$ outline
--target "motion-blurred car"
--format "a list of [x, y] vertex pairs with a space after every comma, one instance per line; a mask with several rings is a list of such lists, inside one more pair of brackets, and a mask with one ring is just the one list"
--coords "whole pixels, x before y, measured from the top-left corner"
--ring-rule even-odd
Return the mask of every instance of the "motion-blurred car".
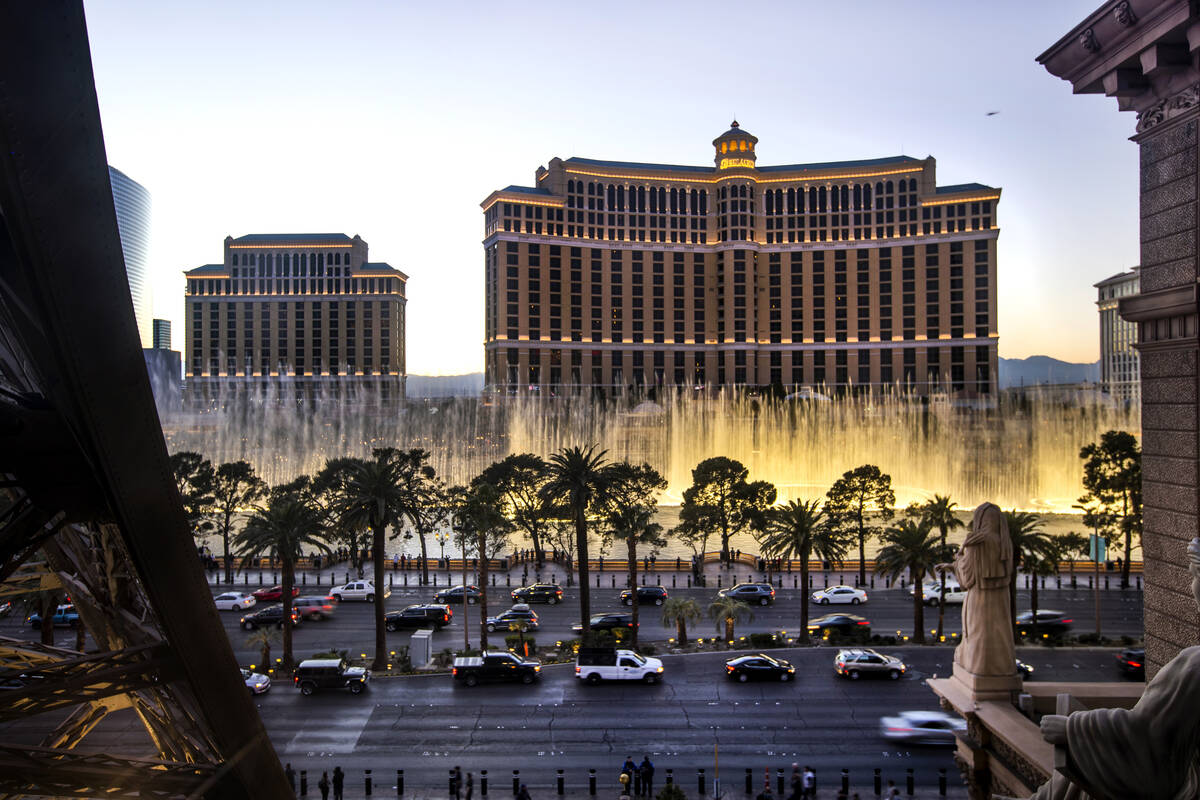
[[[667, 590], [663, 586], [657, 585], [655, 586], [643, 586], [637, 588], [637, 601], [639, 605], [653, 605], [660, 606], [664, 603], [668, 596]], [[623, 605], [632, 606], [633, 600], [633, 593], [628, 589], [622, 591], [620, 598]]]
[[538, 615], [526, 604], [516, 604], [511, 609], [493, 617], [489, 617], [486, 621], [486, 627], [489, 632], [499, 630], [508, 631], [510, 623], [516, 622], [525, 624], [527, 630], [537, 630], [539, 626]]
[[514, 589], [510, 594], [514, 603], [544, 602], [551, 605], [561, 602], [563, 597], [563, 589], [556, 584], [546, 584], [540, 583]]
[[[282, 586], [278, 585], [272, 587], [255, 590], [252, 594], [255, 599], [261, 602], [281, 600], [283, 593]], [[299, 595], [299, 589], [296, 587], [292, 587], [292, 597]]]
[[861, 616], [847, 613], [837, 613], [822, 616], [809, 621], [807, 628], [809, 635], [825, 636], [833, 632], [848, 634], [854, 631], [863, 631], [869, 635], [870, 629], [870, 622]]
[[1016, 658], [1015, 664], [1018, 677], [1024, 679], [1032, 676], [1035, 670], [1033, 666]]
[[[282, 628], [284, 616], [282, 604], [275, 604], [241, 617], [240, 624], [244, 630], [253, 630], [259, 627], [274, 625]], [[299, 625], [301, 619], [295, 609], [292, 609], [291, 616], [293, 627]]]
[[433, 602], [439, 604], [452, 604], [450, 603], [462, 604], [465, 596], [467, 604], [473, 605], [478, 603], [481, 593], [478, 587], [472, 585], [464, 588], [461, 584], [438, 592], [434, 595]]
[[[51, 618], [52, 624], [56, 627], [68, 627], [75, 628], [79, 623], [79, 615], [75, 610], [73, 604], [62, 604], [57, 607]], [[40, 613], [35, 612], [28, 617], [26, 621], [31, 628], [40, 628], [42, 623], [42, 618]]]
[[852, 681], [864, 677], [884, 677], [898, 681], [906, 671], [906, 665], [898, 658], [882, 654], [874, 650], [863, 648], [839, 650], [834, 661], [835, 673]]
[[795, 680], [795, 667], [785, 660], [777, 659], [762, 653], [729, 659], [725, 662], [726, 678], [742, 682], [753, 680], [770, 680], [786, 682]]
[[385, 585], [378, 593], [372, 580], [358, 580], [330, 589], [330, 595], [338, 602], [357, 600], [373, 603], [377, 595], [384, 599], [390, 597], [391, 589]]
[[299, 616], [312, 620], [321, 620], [331, 617], [337, 604], [332, 596], [321, 595], [296, 597], [291, 604], [293, 608]]
[[256, 695], [266, 693], [271, 688], [271, 680], [269, 676], [261, 673], [252, 672], [244, 668], [240, 670], [246, 686], [252, 695]]
[[[1070, 630], [1073, 619], [1067, 618], [1063, 611], [1039, 610], [1037, 616], [1036, 634], [1054, 636], [1065, 634]], [[1018, 615], [1016, 619], [1016, 629], [1019, 636], [1025, 637], [1034, 635], [1033, 614], [1031, 610]]]
[[[634, 625], [632, 615], [620, 612], [598, 613], [589, 618], [589, 626], [591, 630], [596, 631], [626, 629], [631, 629]], [[582, 623], [577, 623], [572, 626], [572, 631], [576, 633], [582, 632]]]
[[254, 596], [245, 594], [240, 592], [227, 592], [214, 597], [214, 604], [218, 610], [243, 610], [248, 609], [256, 605], [257, 601]]
[[767, 605], [774, 602], [775, 594], [774, 588], [769, 583], [740, 583], [717, 592], [718, 597], [741, 600], [750, 604]]
[[1145, 652], [1144, 648], [1126, 648], [1116, 655], [1116, 659], [1118, 667], [1123, 674], [1132, 677], [1145, 679]]
[[955, 734], [966, 731], [966, 722], [962, 718], [939, 711], [900, 711], [896, 716], [881, 717], [880, 722], [880, 733], [885, 739], [918, 744], [953, 745], [955, 741]]
[[0, 604], [0, 618], [10, 616], [13, 606], [11, 601], [6, 601], [1, 603]]
[[812, 593], [811, 598], [813, 602], [823, 605], [836, 604], [846, 604], [857, 605], [868, 601], [867, 591], [844, 585], [839, 585], [816, 591]]
[[385, 626], [388, 631], [394, 631], [404, 629], [414, 629], [431, 628], [436, 631], [449, 624], [453, 616], [452, 610], [444, 604], [409, 605], [402, 610], [389, 612], [385, 615]]

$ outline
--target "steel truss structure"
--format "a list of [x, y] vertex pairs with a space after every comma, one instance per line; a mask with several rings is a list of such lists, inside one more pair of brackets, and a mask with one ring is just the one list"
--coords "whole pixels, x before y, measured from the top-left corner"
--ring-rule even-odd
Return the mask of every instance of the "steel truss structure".
[[[0, 349], [0, 598], [51, 590], [67, 593], [95, 647], [91, 653], [0, 637], [0, 725], [10, 732], [36, 714], [54, 722], [54, 730], [39, 743], [0, 743], [0, 796], [283, 798], [293, 796], [248, 693], [213, 605], [173, 480], [136, 330], [112, 198], [81, 0], [48, 3], [15, 0], [0, 4]], [[156, 758], [132, 758], [78, 747], [107, 715], [120, 709], [136, 714], [147, 732], [145, 752]]]

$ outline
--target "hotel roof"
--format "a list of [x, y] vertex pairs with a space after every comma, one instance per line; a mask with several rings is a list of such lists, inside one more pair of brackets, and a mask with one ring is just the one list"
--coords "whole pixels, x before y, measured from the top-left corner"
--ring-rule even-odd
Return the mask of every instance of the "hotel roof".
[[326, 243], [350, 243], [354, 240], [343, 233], [297, 233], [293, 234], [251, 234], [231, 239], [231, 243], [243, 245], [278, 245], [282, 244], [299, 245]]
[[[811, 171], [829, 169], [840, 169], [877, 166], [893, 164], [910, 163], [919, 164], [924, 160], [904, 155], [872, 159], [839, 161], [784, 165], [760, 166], [754, 168], [759, 172]], [[578, 157], [567, 158], [564, 163], [616, 168], [666, 170], [692, 172], [700, 174], [713, 174], [719, 171], [715, 166], [696, 166], [598, 160]]]
[[936, 194], [948, 194], [975, 191], [995, 191], [995, 187], [988, 186], [978, 183], [961, 184], [936, 187]]

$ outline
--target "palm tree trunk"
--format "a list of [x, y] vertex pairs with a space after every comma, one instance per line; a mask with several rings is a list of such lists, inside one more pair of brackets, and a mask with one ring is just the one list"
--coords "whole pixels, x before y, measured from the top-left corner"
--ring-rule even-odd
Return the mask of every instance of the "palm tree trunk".
[[[480, 628], [480, 651], [486, 651], [488, 647], [488, 634], [486, 625], [487, 617], [487, 591], [489, 572], [489, 567], [486, 544], [487, 538], [487, 529], [481, 529], [478, 534], [478, 570], [480, 595], [478, 604]], [[464, 595], [464, 606], [466, 599]]]
[[913, 639], [916, 644], [925, 644], [923, 612], [924, 608], [923, 593], [923, 570], [913, 569], [912, 572], [914, 607], [914, 627], [915, 631]]
[[[938, 600], [938, 620], [935, 644], [942, 643], [944, 636], [944, 615], [946, 584], [946, 574], [944, 570], [940, 572], [940, 588]], [[943, 551], [943, 558], [947, 547], [947, 528], [943, 525], [940, 529], [941, 539], [941, 547]], [[923, 587], [920, 588], [923, 596]], [[915, 592], [918, 587], [914, 587]]]
[[735, 622], [733, 616], [727, 616], [725, 620], [725, 626], [726, 642], [730, 643], [734, 640], [735, 628]]
[[228, 513], [226, 516], [222, 531], [223, 551], [223, 561], [225, 576], [225, 584], [229, 585], [233, 583], [233, 565], [230, 556], [230, 533], [231, 523]]
[[418, 536], [421, 549], [422, 563], [422, 585], [429, 585], [427, 544], [426, 537], [426, 532], [421, 529], [417, 529]]
[[639, 622], [639, 602], [636, 577], [637, 571], [636, 542], [631, 534], [628, 543], [629, 580], [631, 593], [632, 627], [631, 645], [635, 650], [638, 642]]
[[1032, 631], [1034, 642], [1038, 637], [1038, 620], [1037, 616], [1038, 608], [1038, 595], [1037, 576], [1035, 573], [1032, 577], [1031, 602], [1032, 620]]
[[292, 590], [294, 583], [294, 564], [291, 554], [281, 554], [281, 563], [282, 579], [281, 583], [282, 591], [281, 599], [283, 608], [282, 627], [283, 670], [290, 672], [293, 660], [293, 623], [291, 615], [293, 605]]
[[529, 527], [528, 531], [533, 547], [535, 555], [536, 567], [539, 570], [544, 567], [545, 557], [545, 551], [543, 547], [539, 530], [536, 524]]
[[76, 625], [76, 630], [75, 649], [79, 652], [84, 652], [86, 643], [86, 629], [82, 622], [82, 617]]
[[687, 633], [686, 620], [682, 615], [676, 618], [677, 636], [677, 642], [681, 647], [686, 645], [687, 639]]
[[574, 509], [575, 513], [576, 543], [578, 555], [578, 569], [580, 580], [581, 640], [581, 644], [587, 646], [591, 644], [590, 619], [589, 556], [588, 551], [586, 521], [586, 508], [581, 504]]
[[865, 567], [865, 531], [860, 521], [858, 529], [859, 559], [860, 564], [859, 573], [859, 587], [866, 586]]
[[806, 549], [801, 551], [801, 583], [800, 636], [797, 640], [807, 642], [807, 631], [809, 619], [809, 612], [808, 605], [810, 601], [809, 592], [809, 562], [810, 552]]
[[1132, 541], [1132, 530], [1125, 530], [1124, 562], [1122, 566], [1121, 583], [1121, 588], [1125, 589], [1129, 587], [1130, 562]]
[[375, 654], [372, 666], [373, 670], [380, 672], [385, 669], [387, 662], [387, 649], [385, 627], [385, 605], [383, 596], [385, 575], [383, 553], [385, 542], [385, 527], [381, 524], [372, 527], [372, 544], [374, 587], [376, 594], [373, 606], [375, 629]]

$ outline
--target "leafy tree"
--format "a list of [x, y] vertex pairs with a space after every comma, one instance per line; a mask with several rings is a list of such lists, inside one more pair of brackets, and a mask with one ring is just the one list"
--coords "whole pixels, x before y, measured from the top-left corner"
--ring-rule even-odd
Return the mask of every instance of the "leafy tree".
[[679, 513], [680, 524], [670, 530], [670, 535], [676, 538], [690, 547], [694, 556], [701, 557], [707, 549], [707, 541], [711, 532], [703, 515], [697, 507], [690, 507], [685, 510], [682, 506]]
[[1084, 462], [1083, 484], [1086, 491], [1080, 502], [1097, 504], [1115, 518], [1118, 530], [1124, 541], [1124, 558], [1121, 571], [1121, 588], [1128, 588], [1131, 552], [1134, 536], [1141, 536], [1143, 525], [1141, 459], [1141, 452], [1136, 436], [1126, 432], [1111, 430], [1102, 434], [1099, 442], [1086, 445], [1080, 450], [1080, 457]]
[[876, 572], [895, 582], [905, 570], [909, 572], [913, 588], [914, 643], [925, 644], [924, 627], [923, 579], [925, 575], [932, 572], [937, 565], [946, 561], [946, 552], [932, 531], [932, 526], [928, 518], [898, 520], [896, 524], [885, 529], [881, 537], [884, 545], [876, 556]]
[[1068, 560], [1072, 585], [1074, 585], [1074, 568], [1075, 560], [1081, 555], [1086, 557], [1090, 555], [1091, 549], [1090, 537], [1075, 531], [1071, 531], [1056, 537], [1056, 546], [1063, 560]]
[[865, 543], [868, 538], [879, 535], [884, 529], [884, 525], [871, 525], [868, 521], [873, 512], [882, 521], [891, 520], [894, 514], [895, 496], [892, 488], [890, 475], [883, 473], [875, 465], [863, 465], [843, 474], [827, 492], [826, 511], [834, 528], [857, 535], [860, 565], [859, 570], [859, 585], [866, 583], [865, 562]]
[[[1010, 610], [1013, 620], [1014, 641], [1017, 637], [1016, 626], [1017, 607], [1016, 600], [1018, 569], [1027, 567], [1038, 560], [1041, 555], [1051, 550], [1052, 546], [1049, 538], [1043, 531], [1040, 517], [1034, 513], [1013, 510], [1003, 512], [1012, 544], [1014, 563], [1013, 575], [1010, 584]], [[1036, 617], [1033, 624], [1033, 633], [1037, 634]]]
[[271, 652], [272, 646], [280, 641], [280, 632], [268, 626], [256, 628], [246, 639], [245, 643], [247, 647], [257, 648], [260, 652], [260, 659], [259, 663], [263, 668], [264, 672], [271, 668]]
[[[949, 497], [935, 494], [933, 498], [916, 507], [916, 511], [930, 523], [931, 527], [940, 533], [940, 544], [947, 557], [947, 562], [952, 552], [948, 541], [948, 532], [963, 527], [964, 523], [954, 512], [955, 504]], [[941, 642], [944, 634], [944, 622], [946, 583], [946, 573], [943, 569], [940, 573], [940, 589], [938, 597], [938, 621], [935, 641]]]
[[764, 556], [771, 558], [798, 558], [801, 563], [801, 630], [808, 630], [809, 560], [814, 553], [820, 560], [829, 561], [839, 560], [845, 555], [847, 544], [843, 535], [831, 528], [819, 501], [802, 501], [792, 500], [786, 505], [769, 509], [766, 530], [757, 537]]
[[235, 538], [235, 547], [241, 556], [256, 557], [267, 554], [279, 559], [281, 566], [282, 603], [283, 607], [282, 630], [284, 668], [290, 670], [293, 658], [292, 635], [293, 625], [291, 615], [296, 561], [305, 546], [328, 552], [319, 512], [302, 496], [295, 494], [274, 494], [265, 508], [259, 508]]
[[[412, 473], [420, 468], [422, 459], [415, 455], [424, 451], [403, 452], [392, 448], [375, 448], [371, 459], [355, 459], [342, 482], [336, 504], [337, 512], [347, 527], [369, 529], [372, 534], [373, 574], [375, 590], [382, 591], [385, 577], [384, 566], [385, 536], [387, 529], [397, 529], [416, 500], [411, 491]], [[386, 642], [384, 604], [380, 596], [374, 606], [376, 644], [372, 669], [380, 671], [386, 668], [388, 651]]]
[[725, 641], [730, 642], [734, 641], [736, 621], [743, 618], [748, 622], [753, 620], [753, 612], [750, 606], [743, 601], [728, 597], [718, 597], [709, 606], [709, 616], [715, 623], [718, 634], [724, 630]]
[[676, 629], [676, 640], [682, 646], [687, 644], [687, 623], [700, 620], [700, 610], [693, 599], [678, 597], [669, 597], [664, 603], [661, 614], [661, 620], [664, 625], [674, 625]]
[[340, 457], [327, 460], [325, 465], [313, 478], [308, 490], [312, 497], [314, 505], [321, 511], [328, 541], [346, 548], [350, 555], [350, 562], [360, 580], [364, 575], [363, 551], [367, 542], [368, 528], [361, 516], [345, 517], [340, 513], [345, 484], [361, 460], [353, 457]]
[[589, 556], [587, 537], [587, 519], [589, 511], [602, 504], [611, 485], [607, 451], [597, 451], [597, 445], [591, 445], [586, 449], [576, 446], [564, 448], [549, 458], [549, 479], [541, 492], [548, 502], [566, 507], [574, 521], [580, 583], [581, 639], [584, 645], [591, 644], [590, 617]]
[[182, 451], [169, 456], [169, 460], [176, 486], [180, 494], [189, 528], [194, 536], [199, 538], [207, 534], [212, 528], [212, 521], [208, 518], [213, 506], [213, 484], [215, 476], [211, 463], [200, 454], [190, 451]]
[[624, 542], [627, 550], [628, 582], [632, 593], [631, 600], [633, 623], [631, 639], [633, 647], [637, 644], [639, 624], [639, 604], [637, 590], [638, 546], [648, 546], [653, 552], [667, 543], [660, 524], [653, 522], [659, 493], [666, 488], [667, 482], [657, 471], [647, 464], [635, 465], [628, 462], [620, 462], [612, 465], [609, 476], [611, 483], [607, 498], [603, 540]]
[[1038, 595], [1039, 591], [1039, 578], [1053, 575], [1058, 572], [1060, 561], [1065, 554], [1062, 537], [1041, 536], [1030, 542], [1022, 557], [1022, 566], [1025, 572], [1031, 576], [1031, 593], [1030, 602], [1033, 619], [1033, 637], [1037, 638], [1037, 615], [1039, 607]]
[[478, 565], [480, 632], [481, 649], [486, 650], [488, 646], [487, 617], [487, 595], [490, 565], [490, 559], [506, 542], [512, 525], [501, 509], [501, 496], [496, 487], [476, 478], [461, 501], [460, 514], [460, 529], [463, 536], [473, 536]]
[[236, 514], [252, 507], [267, 494], [268, 488], [265, 482], [257, 476], [252, 465], [244, 460], [222, 463], [216, 468], [212, 481], [212, 508], [217, 517], [216, 528], [222, 539], [226, 584], [233, 583], [233, 564], [230, 555], [233, 524]]
[[767, 481], [748, 481], [748, 469], [738, 461], [725, 457], [713, 457], [700, 462], [692, 471], [693, 483], [684, 493], [680, 511], [681, 527], [692, 530], [703, 528], [721, 532], [721, 559], [728, 562], [730, 538], [747, 530], [762, 531], [766, 523], [766, 511], [776, 500], [776, 488]]
[[417, 537], [421, 552], [421, 585], [429, 585], [428, 552], [428, 538], [445, 522], [448, 512], [444, 483], [438, 478], [434, 469], [429, 463], [430, 453], [424, 450], [414, 449], [407, 454], [411, 467], [403, 472], [404, 482], [402, 487], [409, 499], [404, 513]]
[[549, 478], [548, 464], [539, 456], [528, 453], [510, 455], [485, 469], [479, 479], [495, 486], [500, 493], [504, 512], [514, 526], [528, 536], [533, 546], [537, 568], [542, 568], [545, 560], [545, 538], [551, 523], [558, 511], [542, 492]]
[[573, 521], [561, 519], [551, 520], [545, 532], [545, 539], [551, 548], [561, 552], [566, 561], [568, 586], [573, 583], [573, 565], [575, 560], [577, 543]]

